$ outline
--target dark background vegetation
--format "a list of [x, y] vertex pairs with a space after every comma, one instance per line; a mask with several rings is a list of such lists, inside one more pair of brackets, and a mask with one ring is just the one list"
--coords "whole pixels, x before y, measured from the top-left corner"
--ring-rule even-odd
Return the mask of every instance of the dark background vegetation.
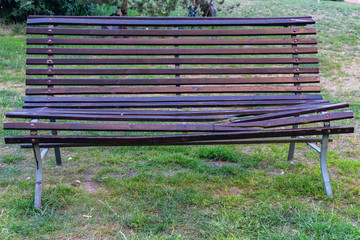
[[[87, 0], [0, 0], [0, 18], [3, 23], [20, 23], [25, 21], [28, 15], [102, 15], [108, 13], [109, 8], [120, 5], [122, 9], [123, 15], [125, 15], [127, 11], [124, 9], [129, 9], [129, 15], [167, 16], [179, 6], [186, 8], [194, 3], [207, 5], [207, 0], [197, 0], [193, 2], [193, 0], [152, 0], [148, 1], [138, 0], [97, 0], [93, 1]], [[225, 0], [221, 0], [217, 1], [211, 1], [218, 6], [223, 4]], [[115, 9], [113, 8], [113, 14]]]

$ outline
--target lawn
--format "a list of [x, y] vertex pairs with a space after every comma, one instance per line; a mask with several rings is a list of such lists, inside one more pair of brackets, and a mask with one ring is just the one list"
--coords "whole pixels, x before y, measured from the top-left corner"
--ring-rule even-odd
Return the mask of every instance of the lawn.
[[[264, 17], [269, 16], [295, 16], [312, 15], [317, 22], [322, 91], [326, 99], [332, 102], [349, 102], [354, 113], [356, 132], [350, 135], [333, 136], [334, 140], [329, 146], [328, 163], [334, 194], [333, 198], [326, 197], [321, 177], [317, 154], [304, 144], [296, 144], [294, 165], [286, 161], [288, 148], [287, 144], [212, 146], [132, 147], [62, 148], [63, 168], [55, 168], [55, 158], [51, 149], [44, 161], [44, 177], [43, 210], [33, 210], [34, 179], [35, 165], [32, 151], [4, 144], [3, 136], [14, 133], [0, 129], [0, 239], [347, 239], [360, 239], [360, 82], [360, 5], [340, 2], [308, 0], [244, 1], [226, 0], [226, 4], [218, 14], [222, 16]], [[0, 124], [2, 128], [6, 112], [21, 107], [24, 95], [25, 57], [25, 38], [22, 25], [0, 26]], [[172, 15], [185, 15], [186, 11], [178, 8]], [[79, 187], [72, 185], [77, 179], [81, 182]]]

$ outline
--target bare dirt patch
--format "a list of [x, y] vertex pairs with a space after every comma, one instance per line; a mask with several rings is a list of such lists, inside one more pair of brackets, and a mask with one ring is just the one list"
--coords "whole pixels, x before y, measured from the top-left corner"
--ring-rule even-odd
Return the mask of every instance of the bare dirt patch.
[[87, 192], [95, 194], [101, 189], [101, 187], [99, 183], [91, 180], [92, 176], [93, 175], [87, 174], [85, 177], [85, 181], [82, 185], [82, 186]]
[[231, 186], [225, 189], [217, 190], [216, 193], [217, 196], [225, 196], [234, 195], [238, 195], [242, 194], [245, 190], [240, 188], [236, 186]]
[[211, 162], [206, 162], [206, 164], [212, 167], [216, 167], [229, 166], [240, 166], [243, 164], [230, 162], [222, 161], [209, 161]]

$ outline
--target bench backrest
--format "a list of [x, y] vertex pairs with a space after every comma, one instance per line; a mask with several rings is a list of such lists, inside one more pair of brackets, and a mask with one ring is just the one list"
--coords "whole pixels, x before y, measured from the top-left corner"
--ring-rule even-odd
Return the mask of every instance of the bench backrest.
[[30, 87], [26, 89], [26, 95], [44, 95], [49, 97], [60, 95], [95, 96], [111, 94], [121, 94], [121, 96], [148, 96], [153, 93], [157, 96], [169, 96], [173, 95], [190, 96], [208, 94], [263, 93], [275, 95], [313, 93], [320, 92], [318, 72], [317, 44], [315, 28], [303, 27], [309, 24], [314, 24], [314, 20], [310, 17], [278, 18], [197, 18], [175, 17], [160, 18], [150, 17], [75, 17], [53, 16], [30, 16], [27, 21], [27, 54], [32, 58], [27, 58], [26, 84]]

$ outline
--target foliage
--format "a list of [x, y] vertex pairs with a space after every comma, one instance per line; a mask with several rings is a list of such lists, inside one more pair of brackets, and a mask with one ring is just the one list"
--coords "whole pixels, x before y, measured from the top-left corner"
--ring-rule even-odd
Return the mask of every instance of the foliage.
[[28, 15], [89, 15], [92, 7], [91, 1], [81, 0], [5, 0], [0, 2], [0, 16], [3, 22], [7, 23], [12, 22], [21, 22], [25, 21]]

